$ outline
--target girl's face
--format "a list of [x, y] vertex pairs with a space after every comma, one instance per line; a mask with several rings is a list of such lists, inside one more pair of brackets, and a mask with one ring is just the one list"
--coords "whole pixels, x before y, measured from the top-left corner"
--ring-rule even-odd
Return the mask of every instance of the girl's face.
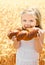
[[34, 15], [32, 14], [26, 14], [26, 13], [22, 15], [21, 19], [22, 27], [25, 28], [29, 28], [37, 26], [36, 25], [36, 20]]

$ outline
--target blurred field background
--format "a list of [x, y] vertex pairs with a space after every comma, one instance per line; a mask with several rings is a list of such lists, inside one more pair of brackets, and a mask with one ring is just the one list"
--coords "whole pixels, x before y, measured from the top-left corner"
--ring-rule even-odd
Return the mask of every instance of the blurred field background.
[[[41, 13], [42, 17], [41, 24], [43, 29], [45, 30], [45, 0], [0, 0], [0, 65], [14, 65], [16, 61], [15, 62], [16, 58], [15, 60], [16, 54], [15, 56], [16, 51], [13, 45], [13, 41], [11, 39], [10, 41], [8, 37], [7, 36], [7, 35], [11, 29], [12, 30], [14, 31], [17, 27], [21, 27], [21, 13], [24, 9], [32, 7], [37, 7]], [[41, 59], [43, 59], [43, 55], [45, 58], [45, 51], [44, 53], [45, 49], [45, 44], [44, 44], [43, 48], [44, 46], [43, 51], [44, 49], [42, 56], [41, 54]], [[43, 65], [45, 64], [45, 62], [41, 63], [43, 61], [40, 61], [41, 64], [40, 65], [42, 64]], [[45, 43], [45, 41], [43, 42]]]

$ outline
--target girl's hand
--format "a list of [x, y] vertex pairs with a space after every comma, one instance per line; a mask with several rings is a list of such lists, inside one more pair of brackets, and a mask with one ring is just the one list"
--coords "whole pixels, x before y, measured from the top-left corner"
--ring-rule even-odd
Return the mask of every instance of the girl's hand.
[[44, 30], [42, 30], [39, 28], [34, 27], [34, 29], [37, 29], [38, 30], [37, 37], [38, 38], [44, 38]]
[[39, 39], [42, 44], [44, 40], [44, 34], [43, 29], [42, 31], [39, 27], [38, 29], [37, 38]]
[[13, 36], [12, 39], [14, 42], [14, 44], [13, 44], [15, 48], [16, 49], [17, 49], [21, 46], [21, 42], [17, 40], [16, 36]]
[[12, 39], [12, 41], [17, 41], [17, 40], [16, 36], [13, 36]]
[[39, 27], [38, 30], [37, 37], [33, 38], [35, 39], [35, 43], [34, 43], [36, 51], [39, 53], [42, 53], [43, 44], [44, 40], [44, 34], [43, 29], [42, 31]]

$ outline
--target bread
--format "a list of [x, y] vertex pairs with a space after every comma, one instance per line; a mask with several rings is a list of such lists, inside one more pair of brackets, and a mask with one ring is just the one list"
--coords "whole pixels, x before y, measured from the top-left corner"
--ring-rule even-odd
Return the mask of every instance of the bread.
[[39, 29], [28, 29], [28, 34], [25, 39], [26, 40], [30, 40], [35, 37], [37, 36], [38, 30]]
[[28, 28], [24, 30], [23, 29], [21, 30], [17, 29], [19, 30], [15, 30], [15, 32], [10, 32], [8, 35], [8, 36], [11, 40], [13, 36], [17, 36], [16, 37], [18, 41], [23, 40], [30, 40], [35, 37], [37, 36], [38, 30], [39, 29]]
[[17, 35], [19, 32], [19, 30], [15, 30], [14, 32], [9, 32], [8, 35], [9, 39], [12, 39], [13, 36], [17, 36]]
[[27, 34], [29, 33], [27, 32], [29, 31], [24, 30], [20, 31], [17, 35], [17, 40], [24, 40], [25, 39]]

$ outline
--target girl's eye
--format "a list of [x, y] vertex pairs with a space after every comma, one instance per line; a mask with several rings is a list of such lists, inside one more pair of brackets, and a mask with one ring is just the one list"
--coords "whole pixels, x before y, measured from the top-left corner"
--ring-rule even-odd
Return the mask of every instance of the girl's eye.
[[25, 22], [26, 22], [26, 20], [22, 20]]
[[28, 21], [33, 22], [33, 20], [30, 20]]

